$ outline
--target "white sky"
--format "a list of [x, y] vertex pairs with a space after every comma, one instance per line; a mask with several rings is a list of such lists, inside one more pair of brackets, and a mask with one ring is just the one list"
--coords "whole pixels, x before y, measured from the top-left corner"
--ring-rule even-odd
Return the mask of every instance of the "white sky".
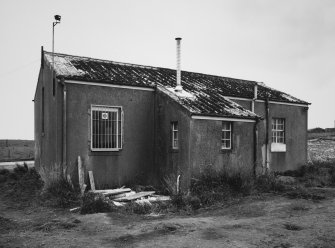
[[97, 1], [75, 0], [0, 0], [0, 139], [34, 139], [34, 124], [33, 99], [40, 66], [40, 47], [44, 45], [44, 49], [51, 52], [53, 15], [58, 14], [62, 16], [61, 24], [55, 26], [55, 51], [64, 53], [138, 64], [175, 68], [175, 37], [182, 36], [182, 69], [191, 71], [263, 82], [272, 87], [312, 103], [309, 110], [309, 128], [318, 127], [333, 127], [335, 118], [335, 58], [335, 1], [331, 0], [200, 0], [101, 0]]

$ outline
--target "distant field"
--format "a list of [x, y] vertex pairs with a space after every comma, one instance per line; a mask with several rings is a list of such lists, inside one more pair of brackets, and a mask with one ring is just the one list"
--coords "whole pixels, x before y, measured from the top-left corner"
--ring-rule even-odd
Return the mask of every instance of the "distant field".
[[328, 137], [330, 138], [321, 138], [310, 140], [308, 142], [308, 158], [309, 162], [320, 162], [335, 161], [335, 138], [334, 138]]
[[34, 158], [34, 141], [30, 140], [0, 140], [0, 162], [14, 161], [29, 160], [33, 160]]

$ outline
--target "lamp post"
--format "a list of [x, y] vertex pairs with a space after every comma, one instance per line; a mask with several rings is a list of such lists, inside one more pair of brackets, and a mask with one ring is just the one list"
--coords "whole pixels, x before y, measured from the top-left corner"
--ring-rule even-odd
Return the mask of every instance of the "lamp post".
[[61, 19], [61, 16], [59, 15], [55, 15], [54, 18], [55, 18], [55, 22], [53, 22], [53, 26], [52, 37], [52, 59], [53, 69], [54, 67], [54, 30], [56, 25], [60, 23]]
[[[61, 16], [59, 15], [55, 15], [54, 17], [55, 21], [53, 22], [52, 39], [52, 77], [52, 89], [54, 98], [55, 100], [56, 87], [55, 83], [56, 84], [54, 76], [55, 76], [54, 69], [55, 69], [54, 62], [54, 30], [56, 25], [60, 23], [61, 19]], [[58, 118], [56, 113], [56, 143], [55, 149], [56, 155], [56, 160], [57, 162], [58, 152], [58, 127], [57, 129], [58, 122]], [[57, 100], [55, 103], [56, 108], [56, 112], [57, 112]], [[63, 171], [63, 165], [61, 165], [61, 171]]]

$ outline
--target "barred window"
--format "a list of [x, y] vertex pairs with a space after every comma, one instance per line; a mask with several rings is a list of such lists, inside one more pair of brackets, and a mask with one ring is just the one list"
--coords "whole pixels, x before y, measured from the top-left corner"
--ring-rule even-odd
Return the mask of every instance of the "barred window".
[[231, 122], [222, 121], [222, 136], [221, 149], [231, 149], [232, 147], [232, 127]]
[[122, 149], [122, 111], [121, 107], [96, 106], [91, 106], [91, 151], [116, 151]]
[[273, 118], [272, 121], [272, 143], [285, 143], [285, 119], [281, 118]]
[[171, 126], [172, 138], [172, 149], [178, 149], [179, 145], [178, 138], [178, 122], [171, 122]]

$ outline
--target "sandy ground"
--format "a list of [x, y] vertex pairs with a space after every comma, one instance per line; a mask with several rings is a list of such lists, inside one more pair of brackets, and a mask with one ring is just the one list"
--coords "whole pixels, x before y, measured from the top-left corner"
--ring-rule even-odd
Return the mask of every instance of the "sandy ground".
[[225, 206], [217, 207], [213, 209], [204, 209], [191, 215], [183, 214], [170, 214], [162, 216], [125, 215], [120, 213], [103, 213], [87, 215], [82, 215], [64, 210], [57, 210], [40, 206], [16, 207], [0, 198], [0, 247], [175, 247], [285, 247], [297, 247], [326, 248], [335, 247], [335, 189], [323, 190], [328, 195], [326, 199], [318, 202], [300, 199], [289, 199], [285, 197], [271, 195], [251, 196]]

